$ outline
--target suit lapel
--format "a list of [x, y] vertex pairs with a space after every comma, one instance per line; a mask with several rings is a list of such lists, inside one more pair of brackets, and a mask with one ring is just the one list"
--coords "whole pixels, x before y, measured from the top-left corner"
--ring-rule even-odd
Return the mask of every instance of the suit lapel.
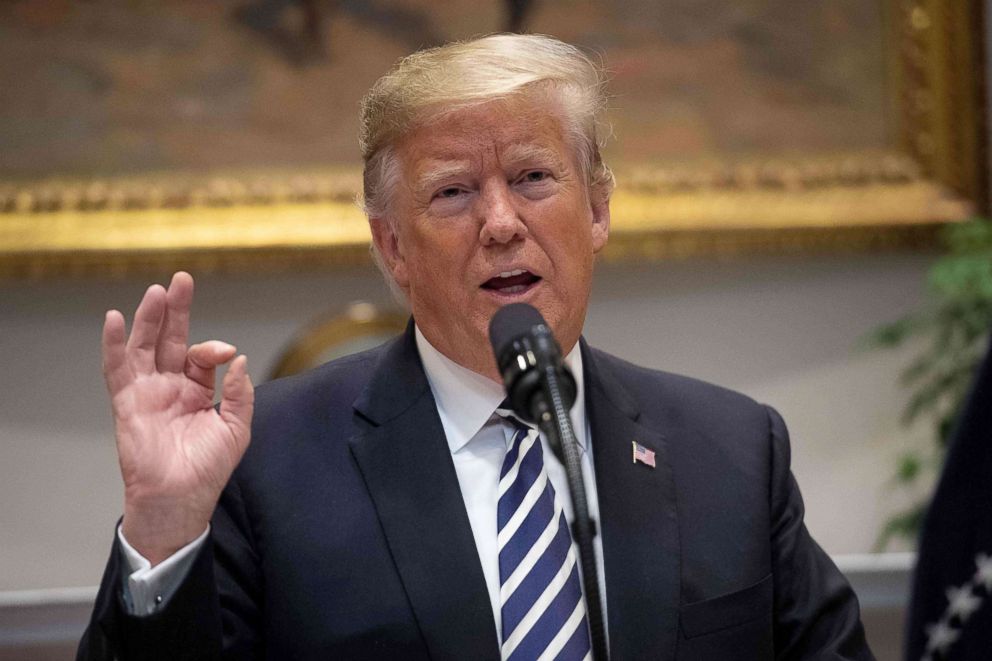
[[366, 431], [351, 439], [351, 449], [373, 501], [388, 544], [430, 654], [433, 659], [499, 659], [499, 649], [490, 602], [476, 547], [442, 425], [416, 349], [411, 323], [406, 334], [390, 347], [366, 390], [354, 405], [358, 414], [370, 423]]
[[[611, 654], [614, 659], [653, 658], [674, 659], [677, 632], [680, 591], [680, 553], [675, 484], [667, 455], [665, 438], [658, 430], [645, 425], [636, 403], [611, 371], [605, 359], [596, 355], [582, 342], [587, 408], [590, 422], [600, 514], [607, 593], [607, 607]], [[632, 440], [655, 451], [656, 468], [633, 462]]]

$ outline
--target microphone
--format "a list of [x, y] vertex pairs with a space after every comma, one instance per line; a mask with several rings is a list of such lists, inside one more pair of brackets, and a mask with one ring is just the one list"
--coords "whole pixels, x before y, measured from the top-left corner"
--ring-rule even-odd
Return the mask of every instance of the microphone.
[[581, 452], [572, 428], [569, 411], [576, 398], [576, 381], [563, 362], [560, 348], [545, 320], [534, 307], [521, 303], [513, 303], [498, 310], [490, 322], [490, 339], [512, 411], [524, 421], [537, 424], [555, 455], [565, 468], [574, 514], [572, 533], [579, 551], [579, 562], [590, 632], [593, 661], [608, 661], [608, 653], [593, 543], [596, 533], [595, 522], [590, 520], [581, 464]]
[[[557, 408], [569, 411], [576, 398], [576, 382], [570, 370], [563, 363], [560, 347], [542, 316], [534, 307], [523, 303], [515, 303], [502, 307], [493, 317], [490, 324], [490, 338], [499, 370], [502, 375], [510, 406], [516, 415], [526, 422], [542, 425], [551, 421]], [[554, 440], [548, 435], [549, 444], [560, 462], [565, 463], [561, 445], [556, 434]], [[558, 387], [551, 389], [547, 388], [549, 375]]]

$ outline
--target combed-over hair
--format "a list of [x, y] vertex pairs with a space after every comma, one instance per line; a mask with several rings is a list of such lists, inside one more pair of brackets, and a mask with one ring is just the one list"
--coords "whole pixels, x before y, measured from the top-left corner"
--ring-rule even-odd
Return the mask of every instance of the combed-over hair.
[[389, 72], [377, 81], [362, 101], [360, 141], [364, 162], [363, 206], [369, 218], [387, 218], [391, 194], [399, 174], [399, 164], [393, 153], [394, 144], [420, 123], [466, 107], [543, 88], [557, 97], [564, 114], [565, 127], [591, 190], [600, 195], [610, 195], [613, 187], [613, 174], [601, 159], [596, 121], [606, 105], [602, 70], [577, 48], [550, 37], [537, 35], [497, 34], [420, 51], [401, 59]]

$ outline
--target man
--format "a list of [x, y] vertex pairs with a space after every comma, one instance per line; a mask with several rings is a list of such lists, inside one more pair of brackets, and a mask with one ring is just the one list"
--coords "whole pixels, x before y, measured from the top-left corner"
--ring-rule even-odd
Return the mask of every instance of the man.
[[[587, 472], [592, 514], [601, 523], [600, 570], [612, 659], [869, 658], [853, 592], [805, 530], [783, 422], [773, 411], [721, 388], [632, 366], [580, 342], [595, 256], [607, 244], [612, 176], [599, 156], [595, 120], [603, 105], [600, 73], [577, 49], [547, 37], [499, 35], [413, 54], [377, 83], [363, 103], [364, 193], [378, 262], [414, 315], [406, 335], [378, 348], [260, 388], [255, 398], [241, 357], [235, 358], [224, 379], [220, 406], [212, 409], [214, 369], [234, 357], [234, 347], [217, 341], [186, 347], [192, 280], [180, 272], [167, 289], [149, 287], [126, 339], [121, 313], [108, 312], [104, 333], [105, 373], [113, 404], [126, 507], [88, 633], [79, 647], [81, 658], [327, 658], [480, 659], [589, 658], [588, 625], [565, 518], [572, 514], [561, 466], [535, 432], [498, 410], [503, 394], [486, 334], [494, 311], [511, 302], [530, 302], [549, 322], [577, 379], [579, 395], [572, 415]], [[633, 442], [645, 449], [640, 462], [631, 460]]]

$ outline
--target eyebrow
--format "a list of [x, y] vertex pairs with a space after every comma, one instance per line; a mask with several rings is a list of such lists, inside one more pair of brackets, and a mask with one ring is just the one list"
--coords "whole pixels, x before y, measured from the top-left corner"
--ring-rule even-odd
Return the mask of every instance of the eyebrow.
[[414, 183], [415, 190], [423, 191], [432, 189], [447, 179], [465, 174], [471, 170], [471, 164], [467, 161], [460, 161], [450, 162], [445, 161], [430, 165], [417, 174]]
[[503, 160], [510, 163], [530, 162], [549, 163], [558, 168], [562, 168], [563, 166], [560, 156], [555, 150], [545, 147], [533, 144], [513, 144], [506, 149], [503, 155]]

